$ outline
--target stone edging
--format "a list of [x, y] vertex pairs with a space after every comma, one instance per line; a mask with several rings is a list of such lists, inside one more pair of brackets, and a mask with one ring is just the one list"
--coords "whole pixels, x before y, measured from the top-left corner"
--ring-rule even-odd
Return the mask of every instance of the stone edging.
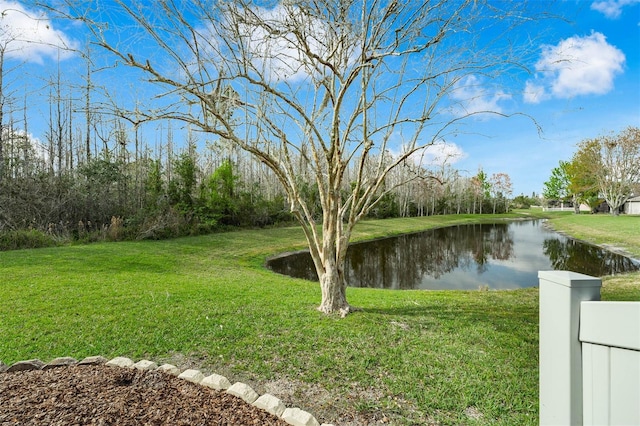
[[8, 366], [0, 361], [0, 373], [34, 370], [45, 370], [60, 367], [76, 365], [99, 365], [103, 364], [107, 366], [134, 369], [144, 371], [157, 370], [176, 376], [181, 379], [217, 390], [226, 392], [237, 397], [254, 406], [275, 415], [292, 426], [334, 426], [329, 424], [320, 424], [311, 414], [298, 408], [288, 408], [276, 397], [269, 394], [259, 395], [249, 386], [240, 382], [232, 384], [226, 377], [216, 374], [205, 377], [203, 373], [194, 369], [188, 369], [181, 372], [175, 365], [165, 364], [158, 366], [155, 362], [147, 360], [141, 360], [137, 362], [125, 357], [118, 357], [108, 360], [101, 356], [91, 356], [79, 361], [70, 357], [61, 357], [45, 363], [38, 359], [20, 361]]

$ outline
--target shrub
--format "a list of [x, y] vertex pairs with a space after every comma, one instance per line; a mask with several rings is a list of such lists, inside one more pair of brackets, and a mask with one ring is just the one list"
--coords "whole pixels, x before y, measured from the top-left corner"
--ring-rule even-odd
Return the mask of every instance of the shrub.
[[21, 230], [1, 232], [0, 235], [0, 251], [34, 248], [49, 247], [58, 245], [58, 242], [51, 236], [35, 229], [28, 229], [26, 230]]
[[143, 218], [142, 222], [139, 226], [136, 239], [146, 239], [157, 240], [171, 238], [188, 235], [189, 223], [183, 214], [173, 208], [168, 208], [166, 211], [157, 213]]

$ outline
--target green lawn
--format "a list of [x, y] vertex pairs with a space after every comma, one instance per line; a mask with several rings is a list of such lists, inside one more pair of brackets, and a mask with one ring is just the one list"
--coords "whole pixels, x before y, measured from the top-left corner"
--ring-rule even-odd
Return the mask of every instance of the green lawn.
[[566, 232], [576, 238], [592, 242], [598, 244], [604, 244], [616, 247], [628, 252], [640, 260], [640, 216], [630, 216], [626, 215], [614, 216], [607, 214], [599, 214], [595, 215], [587, 214], [578, 215], [570, 214], [559, 216], [551, 221], [554, 227], [559, 230]]
[[[443, 424], [511, 425], [538, 424], [538, 289], [508, 291], [397, 291], [348, 289], [349, 302], [363, 309], [343, 319], [325, 316], [314, 310], [320, 300], [318, 284], [277, 275], [262, 267], [266, 256], [304, 247], [303, 234], [297, 227], [234, 232], [156, 242], [105, 243], [0, 253], [0, 359], [7, 364], [34, 357], [46, 361], [59, 356], [126, 356], [136, 360], [144, 358], [195, 367], [249, 383], [262, 393], [273, 383], [295, 386], [289, 398], [324, 422], [336, 422], [337, 413], [388, 420], [393, 424], [424, 424], [428, 421]], [[358, 226], [356, 239], [365, 239], [470, 221], [487, 220], [487, 216], [447, 216], [364, 222]], [[640, 300], [637, 276], [608, 281], [602, 293], [605, 299]], [[621, 222], [610, 224], [608, 216], [557, 216], [552, 223], [559, 228], [574, 223], [589, 228], [609, 225], [612, 238]], [[615, 244], [629, 243], [629, 251], [640, 254], [640, 242], [627, 235]], [[621, 228], [633, 231], [636, 219]]]

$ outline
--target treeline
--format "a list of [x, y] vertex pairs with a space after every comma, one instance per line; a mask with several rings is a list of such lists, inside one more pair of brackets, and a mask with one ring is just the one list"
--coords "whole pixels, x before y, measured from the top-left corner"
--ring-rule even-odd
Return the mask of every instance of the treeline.
[[[198, 138], [189, 131], [181, 143], [176, 143], [170, 126], [161, 129], [162, 140], [153, 147], [142, 141], [138, 128], [128, 129], [117, 120], [103, 138], [96, 131], [89, 144], [79, 132], [67, 132], [63, 138], [51, 133], [43, 144], [19, 130], [6, 126], [0, 139], [0, 249], [35, 247], [74, 241], [141, 239], [158, 239], [215, 232], [233, 227], [261, 227], [292, 223], [293, 218], [288, 209], [288, 204], [277, 180], [267, 167], [246, 154], [219, 141], [206, 142], [205, 147], [198, 148]], [[387, 177], [390, 190], [369, 213], [369, 217], [378, 218], [470, 213], [500, 213], [509, 209], [511, 189], [508, 176], [503, 174], [488, 176], [481, 170], [474, 177], [465, 177], [453, 169], [444, 169], [436, 176], [407, 179], [416, 167], [400, 167]], [[300, 178], [305, 181], [303, 195], [320, 218], [321, 210], [317, 188], [311, 180], [312, 172], [301, 167]], [[408, 181], [406, 185], [396, 187], [395, 183]]]
[[3, 148], [0, 172], [0, 244], [5, 248], [36, 246], [71, 240], [90, 241], [101, 239], [113, 240], [132, 239], [155, 239], [206, 233], [230, 227], [248, 227], [272, 225], [291, 221], [291, 216], [287, 213], [283, 195], [276, 191], [268, 191], [262, 186], [243, 178], [235, 171], [233, 162], [227, 157], [207, 166], [204, 160], [212, 160], [200, 157], [191, 144], [180, 152], [154, 156], [148, 147], [130, 152], [122, 134], [115, 144], [89, 156], [63, 151], [61, 162], [55, 149], [37, 145], [21, 132], [6, 132], [0, 144]]

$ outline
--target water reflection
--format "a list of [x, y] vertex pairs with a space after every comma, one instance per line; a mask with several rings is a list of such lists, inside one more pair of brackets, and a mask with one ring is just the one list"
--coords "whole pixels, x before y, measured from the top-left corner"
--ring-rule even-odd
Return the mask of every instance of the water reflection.
[[450, 274], [459, 269], [473, 271], [478, 275], [486, 273], [488, 267], [493, 260], [506, 260], [513, 256], [513, 233], [506, 224], [484, 225], [477, 224], [439, 229], [426, 233], [406, 235], [391, 239], [387, 239], [353, 245], [348, 256], [347, 267], [347, 280], [350, 286], [362, 287], [406, 289], [421, 288], [426, 277], [435, 282], [442, 281]]
[[[507, 289], [534, 286], [538, 283], [537, 274], [538, 270], [561, 269], [599, 276], [640, 269], [638, 262], [593, 246], [581, 243], [546, 229], [540, 221], [518, 221], [506, 223], [462, 225], [350, 245], [346, 268], [348, 286], [396, 289], [476, 289], [482, 285], [494, 289]], [[276, 272], [307, 279], [318, 280], [308, 251], [270, 260], [267, 265]]]
[[580, 269], [583, 274], [599, 276], [601, 271], [607, 271], [609, 275], [614, 274], [621, 273], [632, 270], [637, 270], [637, 262], [623, 256], [613, 256], [610, 252], [602, 250], [596, 246], [586, 245], [571, 239], [563, 241], [556, 239], [545, 239], [543, 246], [544, 252], [549, 258], [554, 270], [573, 270]]

